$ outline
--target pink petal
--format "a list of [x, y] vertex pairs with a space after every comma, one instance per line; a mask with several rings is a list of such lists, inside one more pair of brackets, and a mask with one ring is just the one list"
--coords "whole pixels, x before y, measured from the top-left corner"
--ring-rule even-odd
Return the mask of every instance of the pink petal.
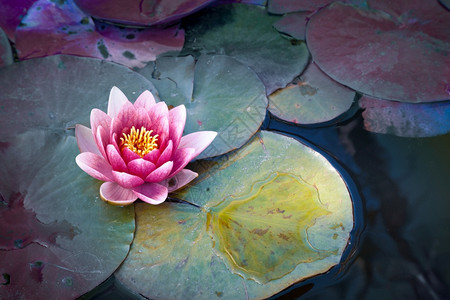
[[153, 105], [157, 104], [153, 95], [150, 91], [146, 90], [138, 97], [134, 104], [135, 108], [144, 108], [147, 112]]
[[[150, 130], [153, 129], [151, 125], [152, 125], [152, 121], [151, 121], [146, 109], [145, 111], [145, 109], [140, 107], [141, 108], [135, 108], [136, 113], [134, 117], [134, 125], [136, 129], [140, 129], [143, 126], [146, 130]], [[153, 135], [156, 134], [154, 131]]]
[[124, 188], [114, 182], [106, 182], [101, 185], [100, 190], [100, 195], [103, 200], [113, 205], [123, 206], [128, 205], [134, 202], [138, 198], [132, 190]]
[[120, 128], [120, 132], [113, 131], [118, 134], [119, 138], [123, 132], [124, 132], [128, 133], [129, 129], [133, 126], [137, 127], [136, 126], [136, 116], [137, 112], [135, 108], [131, 102], [126, 102], [122, 107], [120, 111], [118, 112], [117, 117], [121, 122], [122, 124], [122, 128]]
[[153, 150], [143, 157], [144, 159], [152, 162], [156, 164], [156, 162], [160, 156], [160, 152], [161, 153], [159, 149], [155, 149]]
[[124, 128], [124, 126], [121, 120], [117, 118], [114, 118], [112, 121], [111, 129], [110, 134], [110, 139], [112, 140], [116, 138], [118, 140], [120, 140], [120, 137], [122, 137], [122, 131]]
[[217, 135], [217, 132], [211, 131], [198, 131], [200, 132], [195, 132], [184, 136], [182, 137], [178, 148], [193, 148], [196, 150], [193, 154], [193, 158], [197, 156], [208, 146], [209, 146], [214, 139]]
[[102, 111], [95, 108], [91, 110], [90, 119], [91, 126], [92, 130], [93, 133], [97, 132], [97, 128], [98, 126], [102, 126], [107, 132], [109, 132], [111, 127], [112, 119], [111, 117]]
[[170, 177], [176, 174], [180, 171], [191, 161], [194, 156], [192, 155], [195, 153], [195, 149], [191, 148], [184, 148], [182, 149], [178, 149], [173, 158], [174, 165], [171, 174], [168, 176]]
[[111, 90], [110, 92], [108, 106], [107, 114], [112, 118], [118, 117], [117, 116], [123, 105], [127, 102], [131, 104], [128, 100], [124, 93], [118, 88], [115, 85]]
[[174, 149], [177, 149], [184, 129], [186, 120], [186, 110], [184, 105], [181, 105], [169, 110], [169, 122], [170, 126], [169, 133], [169, 138], [172, 140]]
[[169, 140], [167, 145], [166, 147], [159, 157], [156, 164], [158, 166], [160, 166], [171, 159], [173, 151], [173, 145], [171, 140]]
[[137, 187], [133, 188], [135, 195], [145, 202], [156, 205], [161, 203], [165, 201], [167, 197], [168, 193], [168, 191], [167, 187], [157, 183], [146, 183]]
[[76, 158], [76, 162], [80, 168], [91, 176], [99, 180], [104, 181], [115, 181], [112, 172], [112, 168], [104, 158], [96, 154], [89, 152], [84, 152], [79, 154]]
[[141, 158], [140, 157], [140, 156], [128, 148], [124, 147], [121, 152], [123, 158], [127, 165], [128, 164], [133, 160]]
[[173, 167], [173, 163], [172, 161], [168, 161], [156, 169], [148, 175], [145, 179], [146, 182], [159, 182], [167, 178], [171, 171]]
[[172, 177], [168, 179], [168, 189], [169, 193], [178, 189], [184, 186], [190, 182], [198, 176], [198, 174], [188, 169], [182, 169], [182, 170]]
[[169, 123], [168, 116], [169, 118], [168, 108], [165, 102], [160, 102], [151, 107], [148, 113], [151, 119], [152, 125], [152, 130], [159, 135], [158, 140], [158, 145], [163, 145], [169, 136]]
[[129, 162], [128, 165], [129, 172], [142, 178], [143, 179], [145, 179], [150, 173], [156, 169], [156, 165], [151, 162], [141, 158], [139, 158]]
[[110, 163], [113, 169], [113, 170], [121, 172], [127, 172], [128, 170], [127, 166], [124, 161], [120, 154], [115, 147], [111, 144], [108, 144], [106, 148], [107, 155]]
[[113, 170], [112, 173], [115, 182], [116, 182], [120, 185], [125, 188], [130, 188], [138, 186], [144, 183], [143, 179], [135, 175], [130, 174], [125, 172], [118, 172]]
[[101, 154], [94, 139], [91, 129], [85, 126], [78, 124], [76, 124], [75, 129], [75, 134], [78, 146], [80, 150], [80, 152], [91, 152], [95, 154], [101, 155]]
[[105, 159], [109, 159], [107, 157], [105, 148], [108, 143], [109, 137], [108, 139], [109, 134], [108, 133], [102, 126], [98, 126], [97, 129], [96, 136], [95, 134], [94, 138], [97, 144], [97, 146], [100, 152]]

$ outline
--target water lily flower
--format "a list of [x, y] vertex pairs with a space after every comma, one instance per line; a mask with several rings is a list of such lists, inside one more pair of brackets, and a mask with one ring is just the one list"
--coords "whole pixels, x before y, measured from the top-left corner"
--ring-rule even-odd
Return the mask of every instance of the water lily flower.
[[165, 201], [169, 193], [184, 186], [199, 175], [194, 172], [184, 168], [190, 161], [198, 155], [213, 141], [218, 133], [211, 131], [201, 131], [182, 136], [186, 119], [186, 110], [183, 104], [169, 110], [165, 102], [156, 103], [153, 95], [148, 91], [142, 92], [133, 105], [119, 88], [113, 87], [110, 93], [107, 113], [97, 109], [93, 109], [90, 116], [91, 128], [77, 124], [75, 130], [76, 139], [81, 153], [76, 158], [76, 162], [80, 168], [91, 176], [104, 182], [100, 188], [100, 195], [103, 200], [111, 204], [120, 205], [128, 205], [139, 199], [151, 204], [159, 204]]

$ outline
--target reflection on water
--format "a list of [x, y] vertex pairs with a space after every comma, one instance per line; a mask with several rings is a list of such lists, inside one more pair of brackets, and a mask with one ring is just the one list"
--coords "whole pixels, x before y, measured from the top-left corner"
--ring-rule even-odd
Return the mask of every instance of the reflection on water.
[[[370, 133], [362, 129], [362, 118], [358, 115], [343, 125], [325, 128], [306, 129], [284, 124], [274, 120], [268, 121], [268, 127], [287, 132], [303, 137], [337, 159], [350, 174], [358, 187], [363, 201], [365, 223], [364, 238], [359, 245], [359, 250], [351, 265], [347, 266], [341, 280], [336, 284], [325, 287], [327, 278], [310, 282], [315, 286], [303, 297], [311, 299], [440, 299], [449, 298], [450, 272], [450, 183], [448, 175], [450, 168], [450, 133], [444, 136], [429, 138], [404, 138]], [[296, 298], [304, 287], [281, 296], [280, 298]]]

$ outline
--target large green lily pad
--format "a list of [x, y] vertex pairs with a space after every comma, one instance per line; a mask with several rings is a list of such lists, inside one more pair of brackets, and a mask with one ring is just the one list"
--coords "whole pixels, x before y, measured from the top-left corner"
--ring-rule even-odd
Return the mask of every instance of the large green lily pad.
[[61, 55], [32, 59], [14, 64], [0, 69], [0, 98], [1, 102], [0, 109], [0, 136], [9, 134], [11, 128], [15, 128], [18, 132], [27, 130], [31, 127], [39, 128], [43, 126], [61, 129], [71, 128], [77, 123], [89, 126], [90, 112], [94, 107], [106, 111], [109, 94], [112, 86], [117, 86], [127, 95], [138, 95], [147, 89], [157, 94], [156, 89], [145, 77], [123, 66], [98, 59]]
[[95, 107], [105, 110], [110, 88], [116, 84], [128, 94], [138, 94], [147, 89], [154, 90], [153, 85], [142, 76], [122, 66], [94, 59], [65, 56], [53, 56], [13, 64], [0, 69], [0, 150], [0, 225], [2, 238], [0, 242], [0, 273], [3, 277], [0, 289], [0, 299], [26, 298], [41, 299], [50, 296], [60, 299], [73, 299], [89, 291], [109, 277], [127, 255], [134, 234], [134, 213], [132, 207], [118, 208], [107, 205], [99, 197], [100, 182], [85, 174], [75, 163], [75, 158], [79, 151], [71, 127], [78, 122], [89, 126], [90, 110]]
[[226, 54], [251, 67], [258, 75], [266, 87], [268, 95], [277, 89], [285, 87], [295, 77], [301, 73], [308, 63], [309, 53], [304, 42], [291, 41], [281, 36], [272, 26], [280, 17], [268, 15], [265, 9], [256, 5], [231, 4], [212, 8], [202, 11], [202, 15], [197, 15], [189, 19], [185, 27], [186, 33], [185, 45], [182, 54], [193, 54], [197, 56], [201, 53], [216, 54]]
[[355, 97], [355, 92], [331, 79], [325, 74], [312, 62], [296, 82], [291, 84], [287, 87], [276, 92], [269, 96], [269, 111], [277, 117], [286, 121], [298, 124], [313, 124], [327, 122], [337, 117], [347, 111], [351, 106]]
[[256, 74], [249, 68], [233, 58], [225, 55], [202, 55], [195, 64], [193, 56], [179, 57], [162, 57], [139, 72], [152, 81], [159, 91], [160, 99], [173, 106], [184, 104], [188, 115], [185, 128], [185, 134], [203, 130], [211, 130], [219, 133], [213, 142], [198, 158], [202, 158], [220, 155], [240, 147], [251, 138], [261, 125], [265, 117], [268, 102], [264, 86]]
[[323, 156], [307, 146], [291, 138], [274, 133], [262, 131], [242, 148], [226, 156], [208, 161], [198, 161], [191, 166], [201, 175], [194, 183], [174, 196], [187, 202], [170, 202], [154, 207], [138, 203], [135, 207], [137, 224], [136, 236], [128, 256], [115, 275], [118, 280], [133, 290], [152, 299], [219, 299], [266, 298], [301, 280], [326, 272], [340, 261], [343, 252], [347, 245], [353, 225], [352, 201], [346, 185], [338, 172]]
[[99, 182], [86, 175], [76, 164], [74, 158], [79, 152], [75, 137], [47, 129], [39, 130], [31, 129], [12, 140], [2, 140], [2, 150], [0, 154], [0, 192], [2, 199], [0, 206], [0, 225], [2, 238], [0, 242], [0, 272], [7, 281], [3, 281], [0, 290], [0, 299], [43, 299], [49, 296], [59, 299], [73, 299], [91, 290], [110, 276], [126, 256], [133, 238], [134, 230], [134, 214], [132, 208], [118, 208], [107, 205], [99, 197]]

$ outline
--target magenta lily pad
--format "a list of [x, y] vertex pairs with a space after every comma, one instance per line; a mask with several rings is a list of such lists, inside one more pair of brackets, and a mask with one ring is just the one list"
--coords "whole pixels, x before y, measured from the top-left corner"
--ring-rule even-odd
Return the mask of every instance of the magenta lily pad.
[[15, 38], [15, 32], [16, 28], [20, 23], [22, 19], [26, 14], [27, 10], [38, 0], [13, 0], [15, 1], [7, 0], [0, 0], [0, 26], [5, 32], [7, 36], [10, 40], [14, 42]]
[[74, 0], [77, 5], [87, 14], [93, 17], [119, 23], [126, 24], [141, 25], [145, 26], [163, 23], [173, 22], [198, 10], [213, 2], [213, 0], [159, 0], [155, 1], [149, 0], [101, 0], [97, 1], [83, 0]]
[[325, 74], [312, 62], [298, 80], [283, 89], [277, 91], [269, 96], [269, 111], [277, 117], [283, 120], [297, 124], [313, 124], [327, 122], [334, 119], [348, 110], [354, 101], [355, 95], [354, 91], [334, 81]]
[[202, 158], [220, 155], [240, 147], [249, 140], [259, 128], [264, 120], [268, 103], [264, 86], [256, 74], [246, 66], [233, 58], [225, 55], [202, 55], [195, 64], [193, 56], [179, 57], [161, 57], [153, 64], [138, 71], [154, 83], [159, 92], [161, 100], [173, 106], [184, 104], [186, 108], [188, 116], [184, 130], [185, 134], [204, 130], [218, 132], [217, 136], [212, 143], [198, 158]]
[[383, 133], [406, 137], [426, 137], [446, 134], [450, 132], [450, 101], [431, 103], [403, 103], [384, 100], [371, 98], [367, 96], [363, 96], [359, 101], [360, 107], [364, 109], [363, 115], [364, 121], [364, 126], [367, 130], [378, 133]]
[[303, 71], [308, 62], [309, 53], [304, 42], [292, 42], [284, 37], [272, 26], [280, 17], [269, 15], [265, 9], [256, 5], [231, 4], [207, 9], [186, 21], [186, 40], [182, 55], [191, 54], [197, 57], [202, 53], [213, 54], [225, 54], [234, 58], [254, 70], [266, 87], [267, 94], [284, 87]]
[[13, 63], [13, 56], [11, 47], [8, 39], [4, 31], [0, 28], [0, 67], [8, 65]]
[[449, 83], [450, 73], [450, 19], [447, 11], [435, 1], [396, 1], [394, 6], [392, 1], [369, 1], [371, 10], [363, 9], [339, 3], [334, 3], [315, 14], [308, 23], [306, 35], [309, 49], [315, 62], [324, 72], [337, 81], [367, 95], [383, 99], [417, 103], [447, 100], [449, 96], [446, 90]]
[[304, 279], [326, 272], [340, 261], [344, 249], [348, 246], [349, 234], [353, 227], [352, 199], [342, 177], [324, 157], [309, 147], [291, 138], [279, 134], [262, 131], [244, 146], [231, 154], [214, 160], [196, 162], [192, 165], [201, 176], [191, 185], [173, 196], [179, 199], [183, 199], [189, 203], [170, 202], [154, 207], [139, 204], [135, 206], [137, 225], [136, 235], [128, 257], [114, 275], [120, 282], [135, 292], [152, 299], [265, 299]]
[[167, 52], [176, 52], [181, 50], [184, 42], [184, 31], [179, 29], [178, 25], [165, 28], [151, 28], [143, 29], [119, 27], [114, 25], [101, 23], [94, 24], [93, 20], [77, 8], [71, 0], [58, 3], [47, 0], [38, 0], [28, 12], [27, 16], [22, 20], [22, 24], [16, 31], [16, 46], [20, 60], [57, 54], [67, 54], [98, 58], [116, 62], [127, 66], [141, 68], [147, 63], [156, 59], [157, 55]]

